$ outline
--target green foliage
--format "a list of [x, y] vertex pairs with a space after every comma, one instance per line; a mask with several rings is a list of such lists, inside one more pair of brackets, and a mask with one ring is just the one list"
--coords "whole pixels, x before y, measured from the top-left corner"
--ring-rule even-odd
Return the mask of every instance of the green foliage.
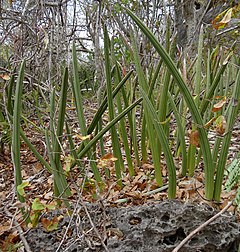
[[17, 191], [19, 194], [20, 195], [24, 197], [25, 196], [25, 192], [24, 188], [28, 186], [29, 185], [29, 181], [25, 181], [23, 182], [19, 185], [17, 187]]
[[[1, 89], [0, 96], [0, 152], [3, 152], [4, 150], [4, 145], [7, 144], [10, 146], [12, 141], [12, 133], [6, 114], [8, 111], [11, 115], [12, 113], [12, 88], [14, 80], [14, 78], [12, 75], [11, 79], [8, 75], [4, 75], [6, 76], [5, 81], [0, 80], [0, 91]], [[4, 91], [3, 93], [4, 87], [7, 92], [6, 91], [6, 96], [8, 97], [5, 97], [7, 101], [5, 104], [4, 93]], [[5, 86], [9, 86], [8, 90], [7, 88], [5, 88]], [[6, 82], [7, 80], [7, 84]]]
[[10, 126], [5, 117], [4, 117], [2, 112], [0, 110], [0, 152], [4, 152], [4, 145], [6, 144], [11, 145], [12, 140], [12, 136]]
[[0, 48], [0, 66], [5, 68], [8, 65], [9, 61], [8, 63], [9, 57], [9, 46], [2, 44]]
[[[90, 122], [86, 116], [84, 106], [84, 98], [81, 91], [83, 84], [86, 89], [93, 87], [94, 77], [94, 68], [90, 65], [83, 63], [79, 63], [75, 45], [72, 48], [72, 75], [70, 79], [66, 67], [60, 84], [50, 87], [49, 96], [49, 127], [45, 127], [45, 142], [48, 154], [48, 160], [38, 152], [28, 139], [21, 127], [22, 111], [21, 104], [28, 96], [22, 96], [23, 64], [20, 71], [15, 94], [14, 113], [12, 108], [11, 87], [9, 91], [6, 105], [10, 118], [13, 113], [13, 159], [16, 169], [17, 191], [20, 198], [25, 196], [24, 188], [27, 184], [21, 182], [20, 149], [21, 138], [47, 170], [53, 175], [55, 196], [66, 198], [71, 195], [68, 179], [71, 175], [72, 169], [76, 164], [80, 169], [80, 176], [85, 177], [84, 188], [92, 188], [96, 191], [104, 187], [105, 179], [112, 175], [106, 167], [100, 170], [96, 160], [99, 143], [104, 147], [104, 136], [109, 130], [111, 139], [111, 153], [115, 170], [114, 178], [121, 187], [123, 176], [135, 176], [138, 167], [147, 162], [151, 162], [154, 166], [156, 183], [161, 187], [168, 178], [168, 198], [175, 198], [177, 186], [175, 161], [181, 154], [182, 176], [193, 176], [197, 165], [203, 160], [205, 177], [205, 197], [210, 200], [214, 199], [219, 201], [222, 188], [223, 173], [227, 158], [233, 124], [239, 112], [240, 74], [235, 66], [238, 64], [231, 51], [223, 52], [219, 49], [209, 50], [206, 56], [204, 48], [203, 31], [201, 32], [197, 60], [192, 62], [188, 68], [182, 64], [182, 59], [174, 61], [176, 47], [174, 37], [171, 44], [170, 22], [168, 23], [165, 47], [160, 43], [150, 30], [129, 9], [125, 9], [129, 15], [148, 40], [146, 51], [154, 52], [147, 67], [140, 51], [134, 33], [126, 45], [124, 40], [116, 36], [111, 40], [105, 26], [104, 32], [105, 88], [101, 104]], [[227, 186], [228, 190], [239, 183], [239, 158], [230, 165]], [[67, 113], [70, 99], [74, 103], [75, 123], [79, 129], [81, 136], [81, 143], [77, 147], [72, 126]], [[38, 222], [41, 211], [45, 211], [48, 207], [36, 199], [32, 206], [33, 214], [30, 218], [34, 226]], [[7, 134], [10, 129], [4, 116], [5, 109], [0, 109], [0, 127], [5, 130], [2, 134]], [[94, 177], [88, 177], [89, 172], [82, 163], [82, 158], [87, 158]], [[213, 149], [209, 137], [209, 128], [217, 133]], [[162, 179], [162, 167], [166, 164], [167, 176]], [[35, 97], [39, 90], [35, 90], [29, 94]], [[54, 228], [56, 223], [49, 225], [49, 229]], [[190, 136], [186, 136], [189, 127], [191, 131]], [[235, 199], [240, 201], [240, 191]], [[226, 102], [231, 95], [231, 102]], [[127, 166], [123, 161], [126, 156]], [[116, 12], [120, 10], [116, 5]], [[102, 176], [104, 169], [106, 174]], [[0, 141], [4, 140], [3, 136]]]
[[[73, 69], [73, 76], [72, 89], [75, 100], [76, 111], [79, 125], [80, 127], [81, 133], [83, 136], [87, 136], [87, 128], [83, 107], [83, 100], [80, 89], [78, 72], [77, 69], [78, 64], [76, 50], [75, 44], [73, 43], [72, 49]], [[100, 174], [98, 170], [95, 162], [90, 162], [90, 164], [96, 180], [99, 184], [102, 180]], [[89, 149], [88, 156], [90, 160], [92, 157], [92, 153]], [[84, 145], [87, 144], [88, 140], [87, 140], [83, 142]]]
[[131, 61], [131, 53], [128, 47], [126, 47], [126, 46], [120, 37], [114, 37], [113, 42], [113, 47], [115, 56], [117, 61], [121, 62], [124, 58], [124, 63], [125, 61], [128, 65]]
[[239, 209], [240, 207], [240, 152], [234, 159], [228, 167], [226, 171], [227, 179], [225, 186], [225, 188], [228, 192], [234, 188], [234, 187], [238, 187], [237, 188], [235, 199], [235, 202]]
[[127, 12], [151, 42], [163, 60], [174, 79], [179, 88], [192, 115], [194, 122], [199, 126], [198, 128], [203, 154], [206, 178], [206, 197], [211, 200], [213, 196], [213, 188], [214, 180], [213, 165], [209, 142], [207, 138], [207, 133], [203, 125], [204, 125], [203, 120], [200, 114], [200, 112], [187, 86], [173, 61], [169, 56], [166, 51], [149, 29], [147, 28], [139, 18], [134, 15], [134, 13], [127, 9], [126, 10]]
[[[28, 227], [33, 228], [37, 226], [39, 222], [40, 218], [40, 216], [44, 213], [50, 211], [48, 210], [52, 210], [56, 209], [56, 202], [49, 204], [42, 203], [40, 199], [39, 198], [35, 198], [33, 202], [32, 201], [30, 216], [30, 220], [28, 224]], [[58, 221], [54, 221], [52, 222], [48, 222], [47, 231], [49, 231], [56, 230], [57, 228]], [[44, 227], [46, 228], [45, 224]], [[43, 222], [42, 224], [44, 224]]]
[[228, 192], [236, 185], [240, 182], [240, 152], [231, 163], [228, 167], [226, 171], [227, 179], [225, 186], [225, 187]]
[[92, 90], [95, 88], [94, 85], [94, 74], [95, 70], [93, 62], [88, 62], [84, 63], [79, 63], [78, 66], [78, 72], [80, 85], [81, 89], [88, 91], [89, 89]]
[[[67, 181], [63, 170], [61, 161], [60, 157], [61, 151], [61, 146], [63, 139], [63, 135], [65, 116], [67, 98], [68, 80], [68, 68], [64, 68], [64, 73], [62, 79], [61, 92], [59, 102], [59, 108], [57, 121], [56, 126], [52, 115], [49, 123], [52, 125], [51, 128], [56, 128], [56, 132], [54, 131], [51, 132], [51, 144], [50, 142], [47, 129], [45, 132], [46, 143], [48, 150], [49, 157], [54, 177], [54, 191], [56, 196], [62, 195], [65, 199], [66, 198], [71, 195], [70, 189], [68, 187]], [[51, 112], [53, 112], [55, 108], [54, 98], [54, 89], [53, 91], [53, 97], [51, 107]]]
[[[105, 25], [104, 30], [104, 48], [105, 64], [105, 68], [107, 92], [107, 98], [109, 114], [109, 121], [115, 120], [114, 119], [115, 115], [114, 108], [113, 97], [111, 69], [110, 56], [109, 58], [110, 51], [111, 45], [110, 47], [110, 42], [108, 34], [107, 28]], [[110, 130], [112, 140], [112, 144], [113, 154], [117, 159], [115, 163], [115, 167], [116, 175], [118, 182], [119, 185], [122, 186], [122, 177], [121, 173], [124, 169], [124, 165], [122, 157], [118, 135], [115, 125], [113, 125]]]
[[[12, 149], [12, 158], [15, 169], [15, 183], [16, 187], [22, 184], [21, 164], [20, 157], [20, 145], [21, 141], [20, 136], [21, 123], [22, 103], [22, 99], [23, 81], [24, 77], [25, 61], [23, 61], [20, 67], [19, 73], [16, 86], [14, 103], [13, 118], [13, 128]], [[18, 193], [17, 193], [19, 201], [24, 203], [24, 197]]]
[[225, 129], [226, 133], [224, 136], [222, 143], [222, 147], [220, 152], [219, 154], [219, 158], [217, 166], [216, 179], [215, 183], [214, 198], [215, 200], [220, 201], [220, 197], [222, 188], [222, 184], [224, 172], [225, 165], [227, 160], [227, 157], [231, 139], [233, 126], [239, 112], [240, 102], [240, 70], [238, 70], [237, 75], [236, 81], [232, 93], [231, 101], [226, 109], [227, 115], [227, 120]]
[[[240, 73], [236, 69], [236, 67], [232, 67], [234, 72], [234, 85], [231, 90], [232, 96], [232, 101], [225, 107], [223, 101], [221, 106], [217, 105], [212, 106], [211, 101], [215, 99], [215, 96], [222, 96], [224, 91], [224, 85], [223, 87], [224, 78], [223, 73], [228, 68], [233, 52], [231, 51], [223, 61], [222, 58], [216, 58], [217, 60], [212, 62], [213, 69], [208, 72], [209, 76], [207, 76], [208, 81], [212, 78], [212, 82], [208, 87], [207, 91], [204, 90], [205, 86], [202, 86], [205, 80], [202, 76], [202, 66], [203, 36], [200, 36], [199, 50], [196, 65], [194, 86], [193, 87], [195, 97], [193, 97], [183, 75], [181, 75], [173, 61], [166, 51], [153, 34], [133, 12], [126, 8], [124, 8], [136, 24], [147, 37], [162, 59], [178, 88], [177, 92], [181, 93], [185, 103], [191, 114], [193, 120], [192, 121], [194, 135], [190, 136], [190, 141], [189, 156], [189, 160], [194, 161], [190, 171], [190, 175], [193, 175], [195, 163], [195, 159], [196, 147], [200, 148], [198, 154], [198, 161], [203, 156], [205, 179], [205, 197], [210, 200], [214, 199], [220, 201], [221, 188], [224, 168], [227, 158], [231, 136], [231, 129], [233, 126], [239, 110], [240, 85]], [[208, 127], [205, 126], [205, 120], [214, 121], [213, 114], [211, 114], [217, 110], [227, 114], [227, 120], [222, 120], [221, 131], [216, 127], [216, 132], [224, 135], [221, 149], [215, 148], [212, 155], [210, 147], [210, 142], [208, 138]], [[216, 178], [214, 182], [214, 167], [213, 157], [217, 157], [216, 153], [218, 153], [219, 157], [216, 168]], [[140, 79], [144, 79], [143, 84], [146, 85], [147, 80], [142, 71], [137, 71], [138, 77]], [[201, 89], [204, 91], [204, 99], [200, 99]], [[140, 63], [137, 64], [137, 69], [140, 69]], [[167, 106], [167, 101], [165, 100], [163, 105]], [[236, 65], [238, 65], [240, 61], [236, 60]], [[161, 109], [160, 113], [164, 113], [163, 109]], [[218, 137], [215, 142], [218, 144]], [[150, 145], [153, 141], [150, 138]], [[226, 96], [229, 91], [225, 91]], [[229, 89], [228, 85], [225, 90]], [[168, 90], [172, 90], [170, 86]], [[217, 144], [216, 147], [221, 147]], [[187, 76], [188, 72], [185, 73]], [[148, 122], [148, 127], [150, 127]]]

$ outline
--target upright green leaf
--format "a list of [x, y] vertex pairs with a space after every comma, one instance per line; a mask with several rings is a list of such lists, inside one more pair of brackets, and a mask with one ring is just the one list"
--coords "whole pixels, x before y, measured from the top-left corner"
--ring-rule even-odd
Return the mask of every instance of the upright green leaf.
[[187, 86], [184, 81], [175, 65], [163, 47], [158, 41], [151, 31], [147, 28], [139, 18], [135, 16], [133, 12], [126, 8], [125, 9], [126, 11], [142, 31], [145, 34], [161, 57], [171, 73], [182, 94], [191, 113], [194, 121], [198, 128], [200, 139], [201, 148], [203, 153], [204, 164], [206, 183], [206, 198], [210, 200], [213, 198], [213, 194], [214, 176], [213, 163], [209, 143], [206, 130], [204, 128], [204, 124], [200, 113]]
[[[13, 127], [12, 148], [12, 156], [14, 168], [15, 176], [15, 184], [16, 190], [18, 186], [22, 184], [21, 166], [20, 157], [20, 132], [21, 124], [22, 102], [22, 97], [23, 85], [24, 73], [25, 61], [23, 61], [20, 67], [20, 68], [16, 85], [15, 97], [14, 101], [13, 120]], [[24, 202], [24, 197], [17, 192], [17, 194], [19, 201]]]
[[[112, 93], [111, 68], [110, 62], [109, 51], [110, 47], [108, 34], [106, 26], [104, 28], [104, 46], [105, 66], [105, 71], [107, 90], [107, 95], [109, 114], [109, 121], [111, 121], [115, 118], [114, 112], [113, 97]], [[111, 131], [112, 143], [113, 153], [117, 160], [115, 163], [116, 176], [119, 185], [122, 185], [121, 177], [121, 172], [124, 168], [124, 166], [118, 138], [117, 132], [115, 126], [116, 125], [113, 125], [110, 131]]]
[[[81, 92], [80, 87], [79, 77], [78, 70], [78, 62], [77, 57], [75, 44], [73, 43], [72, 51], [73, 67], [73, 73], [74, 77], [72, 85], [73, 93], [74, 95], [76, 108], [77, 114], [78, 119], [82, 135], [85, 136], [89, 133], [88, 132], [87, 127], [84, 115], [83, 104]], [[90, 165], [93, 172], [96, 180], [97, 182], [101, 182], [102, 181], [101, 176], [96, 164], [97, 163], [92, 160], [92, 153], [90, 150], [87, 154], [90, 161]], [[88, 139], [83, 142], [83, 146], [88, 143]]]
[[60, 99], [59, 104], [58, 121], [57, 123], [56, 134], [54, 138], [53, 146], [52, 150], [53, 151], [49, 150], [49, 154], [50, 156], [52, 152], [53, 157], [54, 167], [53, 166], [55, 184], [57, 180], [62, 182], [60, 182], [62, 184], [61, 189], [57, 192], [60, 194], [56, 196], [62, 195], [65, 197], [67, 197], [71, 195], [70, 189], [68, 187], [67, 182], [60, 160], [61, 147], [63, 132], [65, 118], [66, 104], [67, 99], [68, 77], [68, 68], [65, 68], [62, 80], [61, 91]]
[[227, 160], [228, 151], [232, 134], [232, 128], [234, 124], [237, 115], [240, 108], [240, 70], [238, 70], [238, 73], [235, 85], [235, 87], [231, 101], [229, 104], [229, 109], [230, 107], [227, 117], [228, 115], [226, 130], [222, 144], [222, 148], [219, 157], [216, 174], [216, 178], [214, 194], [214, 198], [216, 201], [220, 201], [220, 197], [222, 189], [222, 184], [224, 172], [225, 165]]

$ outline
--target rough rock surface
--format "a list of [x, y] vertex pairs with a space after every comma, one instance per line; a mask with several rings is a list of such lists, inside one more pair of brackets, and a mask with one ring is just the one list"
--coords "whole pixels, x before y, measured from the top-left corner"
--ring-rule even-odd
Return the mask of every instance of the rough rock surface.
[[[210, 206], [185, 203], [175, 201], [166, 201], [161, 203], [123, 208], [106, 208], [105, 211], [99, 206], [87, 204], [88, 210], [95, 225], [110, 252], [157, 252], [161, 251], [168, 252], [172, 251], [188, 234], [217, 213]], [[225, 213], [202, 230], [189, 241], [179, 252], [198, 252], [212, 252], [216, 251], [227, 252], [231, 252], [238, 251], [238, 245], [240, 241], [240, 224], [236, 222], [236, 217], [228, 213]], [[82, 208], [78, 213], [71, 223], [68, 236], [65, 242], [59, 251], [104, 251], [96, 234], [91, 227], [89, 220]], [[62, 220], [57, 231], [47, 233], [44, 229], [40, 227], [31, 230], [26, 237], [31, 247], [34, 252], [47, 251], [56, 251], [70, 220], [68, 216]]]

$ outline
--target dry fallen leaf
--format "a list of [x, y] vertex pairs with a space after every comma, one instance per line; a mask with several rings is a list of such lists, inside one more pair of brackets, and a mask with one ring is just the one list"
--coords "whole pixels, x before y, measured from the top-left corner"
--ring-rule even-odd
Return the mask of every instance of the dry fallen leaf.
[[190, 139], [190, 144], [194, 145], [192, 146], [200, 147], [199, 136], [199, 132], [196, 130], [192, 130], [190, 133], [189, 139], [190, 137], [189, 141]]
[[7, 74], [0, 74], [0, 77], [4, 80], [8, 80], [6, 81], [10, 80], [10, 76]]
[[222, 108], [226, 103], [226, 97], [224, 97], [224, 98], [220, 100], [220, 101], [213, 105], [212, 111], [215, 112], [220, 111]]
[[41, 219], [41, 223], [45, 229], [49, 232], [55, 230], [57, 230], [59, 221], [64, 217], [62, 216], [54, 216], [54, 218], [52, 219], [43, 218]]
[[215, 122], [216, 118], [217, 117], [214, 117], [210, 119], [204, 126], [206, 129], [208, 128]]
[[104, 168], [106, 168], [113, 167], [114, 163], [114, 162], [118, 159], [114, 157], [112, 153], [108, 153], [106, 154], [100, 158], [100, 160], [98, 162], [98, 166]]
[[91, 139], [92, 137], [91, 133], [90, 135], [83, 136], [79, 134], [75, 135], [78, 136], [76, 137], [82, 141], [86, 140], [87, 139]]
[[2, 250], [0, 251], [11, 251], [13, 250], [9, 250], [9, 247], [14, 244], [16, 244], [19, 240], [19, 236], [17, 231], [13, 231], [15, 232], [9, 234], [5, 239], [1, 247]]
[[234, 8], [229, 8], [228, 10], [221, 13], [213, 20], [212, 25], [216, 30], [221, 29], [219, 28], [224, 28], [231, 20], [233, 9]]
[[51, 191], [49, 192], [48, 192], [44, 195], [44, 199], [49, 200], [50, 198], [51, 200], [53, 196], [53, 192]]
[[10, 225], [1, 225], [0, 228], [0, 236], [5, 232], [10, 230]]

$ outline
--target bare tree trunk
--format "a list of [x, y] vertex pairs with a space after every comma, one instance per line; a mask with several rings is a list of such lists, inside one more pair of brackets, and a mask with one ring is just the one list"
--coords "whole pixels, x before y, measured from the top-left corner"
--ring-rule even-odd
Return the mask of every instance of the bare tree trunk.
[[175, 3], [175, 25], [177, 32], [177, 42], [180, 47], [185, 48], [187, 47], [192, 39], [194, 39], [195, 33], [196, 24], [195, 15], [195, 5], [194, 1], [184, 0], [176, 0]]
[[98, 90], [100, 93], [103, 85], [103, 64], [102, 59], [100, 42], [101, 32], [101, 16], [102, 8], [101, 1], [97, 1], [91, 6], [87, 6], [85, 10], [86, 10], [86, 14], [87, 24], [88, 31], [91, 36], [93, 43], [94, 56], [95, 68], [95, 85], [99, 88]]
[[211, 24], [212, 20], [220, 13], [231, 5], [231, 1], [201, 0], [196, 1], [188, 0], [176, 0], [174, 5], [175, 17], [175, 27], [178, 33], [177, 40], [178, 45], [186, 50], [190, 55], [195, 55], [196, 51], [199, 32], [202, 24], [207, 25]]

